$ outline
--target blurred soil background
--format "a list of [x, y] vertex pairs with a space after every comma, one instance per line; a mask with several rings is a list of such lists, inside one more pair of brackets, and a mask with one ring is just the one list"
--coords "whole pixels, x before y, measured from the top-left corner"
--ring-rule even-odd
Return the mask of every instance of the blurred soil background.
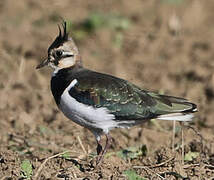
[[[61, 1], [53, 0], [40, 1], [34, 0], [0, 0], [0, 179], [127, 179], [131, 180], [158, 179], [214, 179], [214, 173], [214, 72], [214, 0], [209, 0], [126, 0], [89, 0], [65, 0]], [[61, 23], [62, 19], [68, 19], [72, 21], [72, 34], [80, 50], [85, 67], [120, 77], [133, 82], [143, 88], [165, 94], [184, 97], [197, 104], [199, 110], [192, 124], [183, 126], [184, 134], [184, 161], [182, 163], [181, 124], [176, 123], [175, 146], [173, 151], [172, 144], [172, 132], [173, 122], [153, 120], [145, 124], [128, 129], [116, 129], [112, 131], [114, 141], [105, 158], [103, 164], [95, 170], [91, 165], [96, 151], [96, 143], [92, 134], [87, 130], [66, 119], [56, 106], [50, 90], [51, 69], [45, 68], [39, 71], [35, 70], [36, 65], [42, 61], [47, 55], [47, 49], [58, 33], [57, 24]]]

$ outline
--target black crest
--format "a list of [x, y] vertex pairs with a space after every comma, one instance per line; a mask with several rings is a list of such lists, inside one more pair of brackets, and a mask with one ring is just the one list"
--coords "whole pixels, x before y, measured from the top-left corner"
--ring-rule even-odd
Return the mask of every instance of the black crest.
[[67, 21], [64, 21], [60, 24], [62, 25], [58, 25], [59, 33], [55, 40], [53, 42], [48, 49], [48, 53], [51, 49], [59, 47], [62, 44], [66, 41], [68, 41], [69, 34], [71, 29], [71, 22]]

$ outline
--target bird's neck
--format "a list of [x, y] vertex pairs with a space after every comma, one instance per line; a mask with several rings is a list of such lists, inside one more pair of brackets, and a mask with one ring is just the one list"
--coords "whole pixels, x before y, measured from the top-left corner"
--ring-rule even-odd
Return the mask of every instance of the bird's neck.
[[79, 64], [76, 64], [73, 66], [65, 68], [55, 68], [53, 72], [52, 77], [57, 76], [57, 74], [62, 74], [60, 73], [66, 74], [67, 73], [71, 74], [75, 74], [83, 69], [84, 69], [81, 63], [77, 63]]

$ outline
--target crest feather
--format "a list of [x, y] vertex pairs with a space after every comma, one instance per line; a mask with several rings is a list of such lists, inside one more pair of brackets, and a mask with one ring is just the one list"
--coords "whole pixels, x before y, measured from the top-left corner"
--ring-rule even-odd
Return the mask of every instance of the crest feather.
[[63, 21], [61, 24], [61, 25], [63, 29], [63, 35], [60, 27], [60, 25], [58, 25], [59, 29], [59, 33], [58, 37], [63, 40], [65, 41], [68, 40], [68, 37], [71, 30], [71, 24], [72, 26], [71, 21]]
[[48, 49], [48, 53], [51, 49], [58, 47], [59, 46], [66, 41], [68, 41], [69, 34], [71, 31], [72, 24], [71, 21], [63, 21], [59, 26], [58, 24], [59, 33], [55, 40], [53, 42]]

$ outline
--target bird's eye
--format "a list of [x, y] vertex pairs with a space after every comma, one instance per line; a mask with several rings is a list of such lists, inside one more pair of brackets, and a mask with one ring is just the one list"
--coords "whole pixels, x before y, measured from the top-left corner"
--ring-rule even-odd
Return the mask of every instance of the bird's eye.
[[55, 53], [58, 58], [62, 56], [63, 52], [61, 50], [57, 50], [59, 51], [55, 51], [57, 52]]

